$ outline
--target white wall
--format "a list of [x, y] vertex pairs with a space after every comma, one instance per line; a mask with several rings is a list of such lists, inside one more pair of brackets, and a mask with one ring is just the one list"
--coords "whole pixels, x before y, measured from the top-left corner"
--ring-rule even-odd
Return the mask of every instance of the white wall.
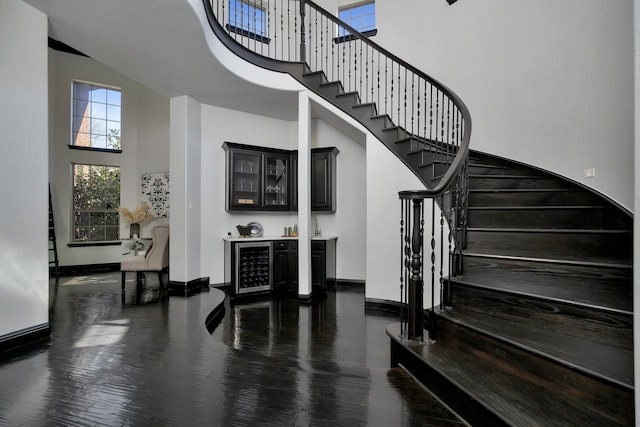
[[[403, 10], [413, 11], [397, 20], [397, 2], [376, 1], [378, 33], [374, 41], [444, 83], [458, 94], [470, 109], [473, 121], [472, 148], [521, 161], [556, 172], [596, 189], [633, 211], [633, 20], [633, 1], [569, 0], [561, 2], [550, 0], [523, 0], [515, 2], [500, 0], [460, 1], [451, 6], [444, 1], [406, 0], [402, 5]], [[585, 180], [583, 176], [586, 168], [596, 168], [596, 176]]]
[[366, 205], [366, 167], [366, 153], [363, 134], [362, 141], [356, 141], [347, 136], [323, 120], [316, 119], [312, 121], [311, 134], [311, 148], [336, 146], [340, 152], [337, 157], [336, 189], [337, 193], [337, 209], [335, 213], [312, 212], [312, 218], [311, 227], [315, 227], [316, 218], [324, 235], [335, 235], [339, 236], [337, 243], [337, 254], [336, 277], [340, 279], [344, 279], [364, 281], [366, 276], [366, 220], [367, 216]]
[[[119, 262], [123, 253], [120, 246], [77, 247], [71, 248], [67, 246], [71, 238], [71, 162], [80, 162], [117, 166], [121, 167], [121, 204], [132, 210], [141, 203], [141, 188], [140, 175], [147, 172], [169, 171], [169, 99], [124, 76], [92, 59], [49, 49], [50, 65], [49, 69], [51, 85], [50, 135], [51, 164], [50, 178], [52, 189], [60, 265], [65, 266]], [[118, 87], [122, 90], [122, 140], [123, 152], [119, 154], [76, 150], [69, 149], [70, 135], [70, 106], [71, 84], [74, 79]], [[141, 235], [149, 236], [151, 226], [168, 221], [165, 219], [157, 219], [142, 225]], [[121, 235], [128, 235], [128, 224], [121, 220]]]
[[[366, 299], [400, 301], [401, 252], [402, 253], [400, 228], [401, 214], [398, 192], [406, 190], [419, 190], [424, 188], [420, 181], [406, 167], [402, 162], [375, 138], [369, 134], [367, 138], [366, 154], [367, 160], [367, 214]], [[424, 262], [430, 261], [431, 205], [425, 204]], [[425, 266], [424, 277], [424, 296], [423, 303], [425, 307], [431, 306], [430, 264]], [[440, 266], [439, 225], [439, 210], [436, 206], [436, 275], [439, 275]], [[444, 241], [447, 246], [448, 228], [444, 228]], [[439, 304], [439, 288], [437, 288], [434, 303]], [[447, 274], [449, 266], [444, 266], [443, 273]], [[444, 257], [448, 252], [448, 248], [444, 248]]]
[[0, 1], [0, 105], [0, 143], [3, 153], [0, 159], [0, 243], [0, 336], [47, 324], [49, 295], [47, 236], [48, 231], [47, 172], [48, 153], [47, 40], [47, 20], [44, 14], [18, 0]]

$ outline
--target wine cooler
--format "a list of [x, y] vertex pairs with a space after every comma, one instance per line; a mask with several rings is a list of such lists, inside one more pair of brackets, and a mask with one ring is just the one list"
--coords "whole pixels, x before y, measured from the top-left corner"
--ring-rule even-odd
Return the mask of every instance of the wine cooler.
[[272, 249], [271, 242], [245, 242], [235, 244], [235, 265], [236, 269], [235, 274], [235, 292], [238, 294], [268, 290], [272, 290]]

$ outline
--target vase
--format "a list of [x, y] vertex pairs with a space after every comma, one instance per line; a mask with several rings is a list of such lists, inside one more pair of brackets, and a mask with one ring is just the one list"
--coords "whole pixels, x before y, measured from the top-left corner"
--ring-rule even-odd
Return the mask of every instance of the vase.
[[140, 224], [138, 223], [131, 223], [130, 226], [130, 238], [139, 237], [140, 237]]

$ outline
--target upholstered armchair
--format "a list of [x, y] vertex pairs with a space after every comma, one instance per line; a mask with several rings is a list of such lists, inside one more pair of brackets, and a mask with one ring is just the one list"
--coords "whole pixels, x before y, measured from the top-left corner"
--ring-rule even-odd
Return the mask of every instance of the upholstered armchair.
[[169, 225], [159, 225], [152, 228], [152, 242], [149, 248], [144, 254], [126, 258], [121, 261], [122, 287], [122, 301], [124, 304], [125, 298], [125, 285], [127, 272], [136, 272], [136, 300], [139, 301], [142, 284], [142, 275], [147, 272], [157, 272], [160, 284], [159, 299], [160, 303], [163, 299], [167, 284], [163, 281], [163, 272], [169, 268]]

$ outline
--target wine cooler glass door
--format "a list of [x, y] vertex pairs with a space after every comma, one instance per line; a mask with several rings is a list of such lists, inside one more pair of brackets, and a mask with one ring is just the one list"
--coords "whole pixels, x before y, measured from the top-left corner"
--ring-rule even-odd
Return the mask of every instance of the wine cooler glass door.
[[272, 288], [272, 250], [270, 242], [250, 242], [246, 243], [237, 243], [235, 256], [236, 260], [235, 290], [237, 294], [269, 290]]

